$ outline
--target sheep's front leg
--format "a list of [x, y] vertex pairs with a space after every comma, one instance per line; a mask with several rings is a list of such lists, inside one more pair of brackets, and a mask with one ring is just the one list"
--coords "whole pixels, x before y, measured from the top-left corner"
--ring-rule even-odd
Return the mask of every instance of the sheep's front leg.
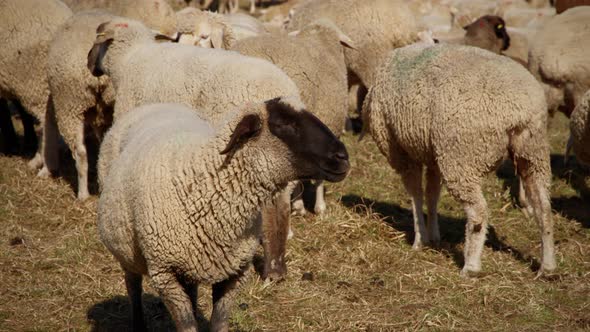
[[185, 291], [183, 287], [174, 274], [166, 271], [158, 271], [154, 272], [150, 271], [150, 277], [153, 287], [159, 294], [171, 315], [175, 323], [178, 332], [197, 332], [197, 325], [190, 297]]
[[263, 244], [265, 255], [265, 264], [263, 274], [263, 278], [273, 280], [279, 280], [283, 278], [287, 271], [285, 259], [286, 249], [286, 243], [290, 226], [290, 198], [294, 185], [293, 183], [288, 185], [274, 198], [272, 203], [264, 208], [262, 215], [263, 239]]
[[314, 212], [319, 215], [323, 214], [326, 210], [326, 206], [324, 194], [324, 183], [321, 179], [314, 184], [315, 186], [316, 197], [315, 201]]
[[137, 332], [140, 331], [147, 331], [146, 326], [144, 321], [142, 303], [142, 275], [138, 274], [125, 270], [125, 281], [126, 287], [132, 310], [132, 321], [133, 331]]
[[247, 268], [243, 268], [237, 275], [232, 276], [228, 279], [218, 283], [214, 284], [212, 288], [213, 308], [211, 319], [211, 331], [216, 332], [225, 332], [229, 331], [229, 316], [231, 305], [231, 301], [233, 300], [233, 296], [237, 290]]
[[422, 175], [422, 166], [414, 165], [408, 165], [408, 168], [401, 172], [402, 180], [406, 190], [410, 194], [412, 201], [412, 207], [415, 237], [413, 245], [413, 250], [420, 250], [424, 244], [429, 242], [424, 221], [424, 217], [422, 208], [423, 204]]
[[441, 179], [441, 175], [438, 169], [434, 169], [428, 168], [426, 175], [427, 180], [426, 189], [426, 194], [428, 214], [427, 227], [430, 243], [435, 246], [440, 246], [440, 235], [437, 211], [437, 207], [440, 196], [442, 184]]
[[464, 190], [473, 194], [473, 199], [468, 202], [464, 203], [464, 208], [467, 216], [466, 233], [464, 251], [465, 264], [462, 270], [461, 275], [466, 277], [475, 276], [481, 271], [481, 256], [487, 232], [488, 218], [487, 204], [483, 196], [480, 185], [470, 190]]
[[87, 152], [84, 140], [84, 128], [85, 126], [83, 121], [80, 121], [77, 125], [76, 131], [75, 146], [73, 152], [73, 156], [75, 160], [78, 176], [78, 194], [77, 196], [79, 200], [84, 200], [89, 197], [88, 184], [88, 159]]

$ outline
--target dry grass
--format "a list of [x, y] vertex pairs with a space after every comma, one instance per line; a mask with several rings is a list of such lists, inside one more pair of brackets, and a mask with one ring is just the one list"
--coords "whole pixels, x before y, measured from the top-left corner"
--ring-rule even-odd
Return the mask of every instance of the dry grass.
[[[486, 274], [479, 279], [466, 280], [459, 277], [465, 217], [459, 205], [443, 192], [439, 210], [443, 241], [442, 250], [411, 251], [412, 230], [409, 200], [399, 180], [369, 138], [359, 144], [356, 137], [344, 137], [352, 157], [353, 171], [345, 181], [328, 187], [329, 211], [324, 217], [295, 218], [294, 222], [295, 238], [289, 242], [287, 280], [278, 284], [264, 284], [253, 272], [241, 290], [232, 319], [232, 329], [240, 331], [386, 331], [409, 330], [536, 330], [574, 331], [590, 329], [590, 204], [579, 196], [585, 189], [584, 175], [579, 167], [563, 168], [561, 155], [566, 137], [567, 120], [558, 116], [553, 122], [550, 131], [554, 155], [553, 202], [559, 272], [553, 279], [534, 279], [540, 247], [540, 236], [534, 220], [527, 219], [515, 205], [509, 188], [515, 181], [509, 166], [488, 177], [484, 183], [491, 214], [490, 232], [483, 259]], [[63, 179], [39, 179], [27, 168], [24, 160], [16, 157], [0, 157], [0, 331], [48, 331], [71, 330], [123, 331], [128, 329], [128, 308], [122, 274], [116, 262], [98, 240], [95, 224], [96, 197], [85, 203], [76, 202], [71, 185]], [[144, 298], [148, 323], [154, 331], [173, 329], [164, 305], [148, 288]], [[210, 307], [208, 290], [204, 288], [200, 300], [204, 316], [208, 318]], [[66, 179], [75, 178], [69, 166]]]

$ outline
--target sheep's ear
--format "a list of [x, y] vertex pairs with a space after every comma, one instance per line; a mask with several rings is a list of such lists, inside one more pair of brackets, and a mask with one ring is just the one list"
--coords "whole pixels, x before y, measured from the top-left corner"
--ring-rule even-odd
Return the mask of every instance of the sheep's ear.
[[[96, 77], [104, 75], [104, 72], [102, 68], [102, 60], [109, 46], [113, 39], [114, 34], [112, 30], [104, 32], [98, 32], [97, 37], [95, 41], [93, 46], [89, 52], [87, 58], [87, 66], [93, 76], [97, 76]], [[101, 25], [97, 31], [100, 31], [102, 24]]]
[[502, 39], [503, 43], [502, 50], [507, 50], [510, 46], [510, 38], [506, 29], [504, 21], [502, 20], [494, 26], [494, 31], [496, 35], [499, 39]]
[[234, 130], [227, 145], [224, 150], [219, 153], [223, 155], [235, 150], [240, 147], [249, 140], [257, 136], [260, 132], [262, 127], [262, 123], [261, 119], [258, 115], [254, 114], [250, 114], [243, 117], [238, 124]]
[[223, 48], [223, 37], [224, 31], [221, 29], [215, 28], [211, 33], [211, 39], [212, 47], [215, 48], [219, 49]]

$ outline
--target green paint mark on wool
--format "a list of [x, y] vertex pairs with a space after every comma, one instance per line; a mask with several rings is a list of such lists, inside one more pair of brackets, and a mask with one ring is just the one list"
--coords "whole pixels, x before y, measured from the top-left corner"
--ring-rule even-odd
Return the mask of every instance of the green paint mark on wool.
[[432, 46], [422, 49], [420, 53], [399, 51], [395, 53], [395, 55], [392, 60], [395, 69], [394, 72], [396, 78], [400, 80], [406, 80], [410, 78], [419, 70], [430, 64], [431, 61], [438, 56], [441, 51], [441, 47], [436, 46]]

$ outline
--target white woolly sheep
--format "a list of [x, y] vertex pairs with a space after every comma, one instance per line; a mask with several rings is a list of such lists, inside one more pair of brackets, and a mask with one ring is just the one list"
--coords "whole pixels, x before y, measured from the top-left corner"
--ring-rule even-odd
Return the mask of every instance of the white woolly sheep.
[[583, 6], [570, 9], [552, 18], [540, 29], [531, 42], [529, 52], [529, 69], [545, 89], [549, 112], [559, 110], [569, 116], [573, 109], [579, 102], [582, 96], [590, 87], [590, 63], [587, 58], [590, 52], [590, 6]]
[[[480, 186], [482, 177], [494, 170], [507, 154], [513, 159], [516, 169], [526, 191], [526, 198], [542, 231], [542, 259], [540, 273], [555, 270], [553, 231], [548, 188], [551, 176], [546, 128], [547, 115], [543, 91], [532, 75], [516, 62], [481, 49], [467, 46], [418, 43], [392, 52], [390, 57], [381, 68], [375, 84], [368, 94], [363, 110], [364, 122], [381, 151], [395, 170], [400, 173], [405, 187], [412, 198], [415, 236], [413, 248], [418, 249], [429, 242], [438, 243], [440, 239], [437, 214], [437, 206], [442, 182], [446, 185], [449, 193], [464, 206], [467, 217], [463, 275], [469, 275], [481, 271], [481, 255], [487, 231], [488, 218], [487, 205]], [[422, 208], [423, 197], [422, 174], [426, 165], [426, 198], [428, 210], [428, 222], [425, 226]]]
[[[46, 76], [46, 64], [49, 45], [53, 35], [72, 13], [66, 5], [56, 0], [9, 0], [0, 2], [0, 38], [3, 42], [0, 52], [0, 98], [16, 101], [29, 113], [39, 120], [43, 128], [47, 118], [51, 115], [51, 105], [49, 89]], [[44, 129], [42, 142], [35, 157], [29, 162], [29, 166], [35, 169], [43, 167], [39, 175], [49, 175], [49, 169], [53, 168], [57, 160], [53, 159], [47, 159], [48, 166], [43, 163], [45, 146], [56, 146], [59, 142], [50, 140], [56, 130], [55, 126]], [[8, 112], [8, 109], [2, 109], [1, 112]]]
[[[55, 37], [51, 43], [47, 63], [47, 75], [55, 109], [55, 116], [48, 121], [47, 125], [56, 126], [55, 121], [64, 140], [70, 149], [75, 160], [78, 176], [78, 199], [83, 200], [89, 196], [88, 187], [88, 161], [86, 147], [84, 142], [85, 132], [85, 127], [92, 128], [99, 140], [111, 124], [114, 101], [114, 90], [110, 81], [107, 77], [96, 78], [91, 75], [86, 66], [88, 51], [92, 46], [96, 35], [96, 29], [100, 24], [118, 17], [104, 11], [96, 9], [75, 14], [55, 33]], [[173, 36], [177, 32], [169, 30], [175, 27], [175, 19], [170, 18], [169, 12], [160, 10], [160, 6], [153, 5], [159, 2], [141, 0], [137, 1], [128, 1], [121, 2], [132, 6], [134, 10], [124, 10], [121, 6], [119, 10], [130, 14], [144, 13], [137, 18], [147, 17], [146, 25], [150, 28]], [[46, 155], [57, 154], [57, 146], [52, 151], [47, 151]]]
[[[152, 286], [159, 294], [171, 314], [178, 331], [197, 331], [196, 312], [198, 284], [212, 284], [213, 311], [211, 318], [211, 331], [229, 331], [228, 320], [231, 298], [250, 263], [257, 247], [261, 226], [258, 216], [261, 206], [269, 202], [274, 194], [290, 181], [301, 179], [323, 179], [341, 181], [349, 169], [348, 157], [345, 147], [319, 120], [288, 99], [275, 99], [265, 103], [249, 104], [234, 113], [215, 131], [192, 110], [182, 105], [159, 104], [143, 106], [124, 115], [112, 127], [129, 126], [124, 131], [120, 154], [114, 161], [105, 179], [104, 188], [98, 201], [98, 229], [102, 241], [120, 263], [125, 273], [126, 286], [132, 306], [133, 326], [136, 331], [145, 329], [141, 301], [143, 275], [148, 275]], [[141, 114], [130, 122], [125, 117]], [[110, 131], [105, 138], [105, 144], [111, 139]]]
[[366, 88], [372, 86], [374, 77], [378, 67], [387, 56], [390, 50], [414, 42], [417, 38], [418, 29], [415, 17], [404, 1], [392, 0], [367, 0], [363, 1], [351, 0], [318, 0], [303, 2], [294, 8], [294, 14], [286, 29], [290, 31], [300, 30], [307, 25], [321, 18], [327, 18], [336, 24], [342, 31], [346, 35], [354, 41], [357, 49], [345, 49], [345, 56], [347, 67], [349, 71], [349, 86], [360, 82], [364, 88], [360, 90], [362, 94], [358, 104], [361, 104]]
[[179, 43], [193, 45], [208, 48], [218, 48], [229, 49], [235, 42], [236, 38], [232, 26], [225, 20], [225, 16], [217, 13], [206, 11], [202, 11], [196, 8], [188, 7], [175, 13], [178, 21]]
[[570, 142], [579, 161], [586, 164], [590, 164], [590, 90], [588, 90], [582, 97], [572, 113], [570, 120], [570, 129], [571, 133]]

